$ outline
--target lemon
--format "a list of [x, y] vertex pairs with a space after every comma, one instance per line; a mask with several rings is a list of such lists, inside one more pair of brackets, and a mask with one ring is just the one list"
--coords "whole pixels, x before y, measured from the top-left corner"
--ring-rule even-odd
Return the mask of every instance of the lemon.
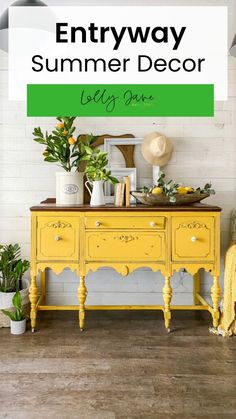
[[152, 190], [152, 194], [162, 194], [163, 190], [163, 188], [161, 187], [154, 187]]
[[183, 194], [187, 194], [187, 191], [185, 187], [183, 186], [179, 186], [177, 189], [178, 194], [185, 195]]
[[187, 193], [191, 193], [194, 192], [194, 188], [190, 186], [186, 186], [185, 188], [187, 192]]

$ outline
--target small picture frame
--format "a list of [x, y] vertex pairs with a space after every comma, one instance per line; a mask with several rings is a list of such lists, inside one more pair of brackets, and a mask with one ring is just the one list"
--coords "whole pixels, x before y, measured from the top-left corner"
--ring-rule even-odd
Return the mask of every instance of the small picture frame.
[[[121, 168], [115, 168], [107, 167], [107, 170], [111, 171], [111, 175], [116, 178], [121, 182], [124, 182], [124, 177], [129, 175], [130, 179], [130, 190], [136, 190], [137, 184], [137, 177], [136, 168], [125, 168], [127, 167]], [[105, 202], [108, 203], [114, 203], [114, 185], [106, 181], [105, 186]], [[136, 203], [136, 199], [130, 195], [130, 203], [134, 204]]]

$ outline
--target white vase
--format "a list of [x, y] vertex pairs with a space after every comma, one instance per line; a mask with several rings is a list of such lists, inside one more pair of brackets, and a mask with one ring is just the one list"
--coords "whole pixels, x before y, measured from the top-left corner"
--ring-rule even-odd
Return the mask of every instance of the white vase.
[[[88, 190], [91, 197], [90, 202], [90, 206], [101, 206], [105, 205], [105, 199], [103, 185], [104, 187], [104, 181], [100, 180], [99, 181], [95, 181], [91, 182], [90, 181], [86, 181], [85, 185]], [[92, 189], [91, 191], [90, 187], [91, 185]]]
[[61, 205], [73, 205], [77, 204], [82, 205], [84, 197], [84, 188], [83, 181], [84, 173], [80, 172], [56, 172], [56, 204]]
[[19, 335], [24, 333], [26, 330], [26, 319], [24, 319], [20, 321], [15, 321], [11, 320], [11, 334], [15, 335]]

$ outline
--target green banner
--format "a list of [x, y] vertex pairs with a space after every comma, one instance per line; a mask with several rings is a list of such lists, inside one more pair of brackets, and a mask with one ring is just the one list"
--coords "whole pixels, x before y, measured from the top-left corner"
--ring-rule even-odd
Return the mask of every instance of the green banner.
[[102, 116], [143, 117], [147, 116], [186, 117], [214, 116], [214, 85], [206, 84], [175, 84], [153, 85], [149, 84], [141, 85], [133, 84], [103, 85], [42, 84], [38, 85], [30, 83], [27, 87], [27, 116], [57, 116], [61, 115], [72, 116], [84, 116], [91, 117]]

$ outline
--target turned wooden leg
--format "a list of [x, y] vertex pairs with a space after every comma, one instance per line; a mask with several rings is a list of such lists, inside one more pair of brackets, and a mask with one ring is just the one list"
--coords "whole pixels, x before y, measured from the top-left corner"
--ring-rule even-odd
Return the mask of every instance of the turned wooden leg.
[[199, 304], [199, 301], [196, 295], [197, 294], [199, 294], [200, 290], [200, 271], [198, 271], [195, 275], [194, 273], [193, 280], [193, 286], [194, 294], [193, 296], [194, 300], [194, 304], [197, 305]]
[[172, 289], [170, 283], [170, 278], [171, 277], [167, 276], [165, 278], [165, 283], [163, 289], [164, 310], [164, 314], [165, 326], [168, 332], [170, 332], [170, 323], [171, 317], [170, 304], [172, 296]]
[[220, 298], [221, 292], [219, 284], [219, 277], [217, 276], [213, 276], [213, 284], [211, 290], [211, 295], [213, 306], [213, 311], [212, 315], [213, 319], [213, 326], [216, 328], [218, 326], [220, 313], [219, 312], [219, 308]]
[[41, 301], [42, 305], [45, 305], [46, 299], [46, 270], [40, 272], [40, 285], [41, 297]]
[[31, 321], [31, 327], [33, 333], [35, 330], [36, 324], [37, 310], [38, 292], [36, 279], [36, 275], [32, 275], [31, 278], [30, 290], [29, 297], [31, 305], [30, 317]]
[[80, 330], [82, 331], [84, 330], [85, 314], [85, 303], [87, 295], [87, 289], [85, 285], [85, 276], [81, 276], [80, 278], [80, 282], [78, 290], [79, 309], [79, 320]]

